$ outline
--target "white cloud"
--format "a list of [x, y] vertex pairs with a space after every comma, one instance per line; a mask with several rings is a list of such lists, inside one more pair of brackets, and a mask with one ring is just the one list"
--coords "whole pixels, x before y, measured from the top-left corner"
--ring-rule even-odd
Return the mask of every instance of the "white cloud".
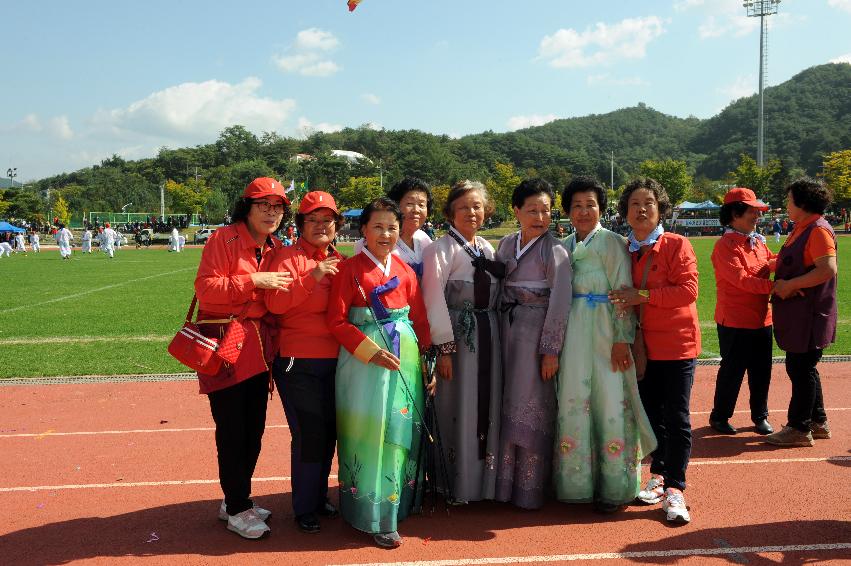
[[599, 74], [589, 75], [586, 79], [586, 83], [590, 86], [648, 86], [650, 83], [638, 76], [626, 77], [621, 77], [613, 76], [608, 73], [603, 73]]
[[[709, 2], [702, 0], [681, 0], [674, 3], [674, 9], [679, 12], [693, 9], [703, 16], [698, 27], [698, 34], [701, 39], [711, 39], [731, 36], [736, 37], [745, 36], [759, 29], [759, 18], [747, 16], [747, 11], [744, 7], [741, 0], [713, 0]], [[785, 4], [781, 4], [779, 13], [768, 18], [768, 23], [770, 28], [799, 22], [807, 19], [806, 15], [786, 12], [782, 9]], [[842, 0], [850, 3], [851, 0]]]
[[240, 124], [251, 130], [281, 130], [297, 104], [291, 99], [274, 99], [261, 97], [257, 93], [262, 84], [259, 78], [250, 77], [237, 84], [212, 80], [199, 83], [187, 82], [155, 92], [125, 108], [102, 111], [95, 116], [94, 123], [97, 128], [109, 130], [118, 135], [129, 132], [168, 138], [188, 143], [208, 140], [230, 125]]
[[36, 114], [30, 113], [25, 116], [16, 124], [12, 126], [9, 130], [14, 132], [34, 134], [46, 134], [52, 137], [63, 140], [69, 140], [75, 135], [66, 116], [56, 116], [44, 121]]
[[682, 12], [694, 7], [703, 5], [705, 0], [680, 0], [675, 2], [673, 6], [675, 11]]
[[851, 0], [828, 0], [828, 5], [837, 9], [851, 13]]
[[558, 68], [573, 68], [609, 64], [622, 59], [640, 59], [645, 56], [647, 45], [664, 32], [663, 22], [659, 17], [650, 16], [642, 18], [628, 18], [612, 25], [599, 22], [593, 27], [581, 32], [571, 29], [560, 29], [552, 35], [546, 36], [541, 40], [539, 48], [539, 57], [549, 60], [550, 66]]
[[72, 138], [75, 135], [70, 126], [69, 119], [65, 116], [59, 116], [50, 119], [48, 128], [51, 133], [60, 139], [67, 140]]
[[330, 51], [336, 49], [339, 45], [339, 40], [330, 32], [315, 28], [309, 28], [298, 32], [294, 46], [296, 49], [304, 51]]
[[507, 122], [507, 128], [509, 131], [513, 131], [530, 127], [543, 125], [560, 118], [554, 114], [540, 115], [534, 114], [532, 115], [520, 115], [511, 117]]
[[315, 124], [306, 118], [304, 117], [299, 117], [296, 130], [299, 135], [306, 138], [307, 137], [314, 133], [319, 132], [331, 133], [341, 131], [344, 126], [337, 124], [332, 124], [325, 122], [317, 123]]
[[842, 55], [834, 59], [830, 60], [830, 63], [846, 63], [851, 64], [851, 53], [847, 53], [847, 54]]
[[725, 95], [732, 100], [737, 100], [743, 97], [749, 96], [757, 92], [758, 86], [757, 77], [754, 75], [749, 75], [745, 76], [738, 76], [732, 84], [717, 88], [717, 92]]
[[369, 93], [364, 93], [361, 97], [363, 101], [375, 105], [381, 104], [381, 99], [377, 95]]
[[273, 55], [272, 60], [280, 70], [289, 73], [298, 73], [304, 76], [323, 77], [333, 75], [342, 68], [328, 57], [329, 52], [334, 51], [340, 44], [339, 40], [330, 32], [315, 28], [299, 31], [294, 43], [287, 54]]

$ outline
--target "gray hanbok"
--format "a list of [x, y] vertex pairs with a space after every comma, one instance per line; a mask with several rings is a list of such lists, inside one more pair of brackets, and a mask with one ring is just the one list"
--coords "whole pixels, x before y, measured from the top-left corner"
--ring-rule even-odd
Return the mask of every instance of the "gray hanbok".
[[521, 508], [533, 509], [541, 507], [551, 478], [557, 411], [556, 378], [544, 381], [541, 376], [541, 355], [559, 356], [564, 342], [564, 335], [572, 300], [572, 271], [568, 250], [549, 231], [520, 250], [520, 233], [509, 235], [500, 241], [496, 257], [507, 265], [501, 300], [501, 330], [504, 384], [496, 497], [498, 501], [509, 501]]
[[[481, 293], [477, 301], [474, 282], [475, 269], [470, 256], [452, 236], [448, 234], [432, 243], [423, 253], [424, 269], [422, 287], [431, 328], [432, 342], [444, 353], [453, 352], [453, 380], [439, 379], [435, 405], [443, 448], [446, 455], [453, 498], [459, 501], [475, 501], [494, 498], [495, 492], [502, 389], [501, 353], [496, 309], [501, 281], [489, 274], [489, 294], [484, 302]], [[494, 248], [483, 238], [477, 237], [477, 250], [483, 259], [494, 260]]]

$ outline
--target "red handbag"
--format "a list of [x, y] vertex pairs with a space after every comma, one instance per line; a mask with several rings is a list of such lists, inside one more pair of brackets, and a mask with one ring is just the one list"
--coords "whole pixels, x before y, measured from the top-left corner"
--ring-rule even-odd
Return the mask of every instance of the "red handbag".
[[223, 337], [219, 343], [216, 355], [224, 361], [232, 365], [236, 362], [240, 355], [245, 341], [246, 332], [240, 317], [233, 320], [228, 324]]
[[182, 364], [198, 372], [206, 374], [216, 374], [220, 369], [222, 362], [222, 358], [216, 354], [220, 344], [216, 339], [204, 336], [200, 331], [198, 325], [192, 322], [193, 315], [198, 298], [194, 295], [183, 326], [174, 337], [168, 347], [168, 352]]

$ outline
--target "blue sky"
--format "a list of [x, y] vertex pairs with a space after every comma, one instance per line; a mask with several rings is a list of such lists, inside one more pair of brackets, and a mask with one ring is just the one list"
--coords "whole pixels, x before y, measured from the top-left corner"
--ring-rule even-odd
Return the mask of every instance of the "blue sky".
[[[487, 130], [506, 131], [555, 119], [610, 111], [642, 102], [666, 114], [707, 118], [734, 100], [757, 91], [758, 19], [747, 18], [741, 0], [576, 1], [572, 0], [365, 0], [350, 14], [344, 0], [208, 2], [147, 0], [143, 2], [4, 0], [1, 8], [3, 42], [0, 51], [0, 173], [17, 166], [19, 182], [95, 164], [115, 153], [131, 160], [155, 155], [159, 146], [180, 147], [213, 142], [224, 127], [239, 122], [258, 134], [268, 130], [291, 136], [368, 124], [389, 129], [415, 129], [458, 136]], [[768, 85], [781, 83], [808, 66], [851, 59], [851, 0], [783, 0], [771, 22]]]

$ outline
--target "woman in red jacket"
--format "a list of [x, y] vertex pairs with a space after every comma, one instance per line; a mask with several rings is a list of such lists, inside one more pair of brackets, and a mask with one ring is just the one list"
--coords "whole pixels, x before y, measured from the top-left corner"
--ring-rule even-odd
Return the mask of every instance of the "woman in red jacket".
[[293, 282], [289, 273], [269, 270], [274, 252], [282, 243], [272, 235], [289, 212], [289, 203], [279, 182], [270, 178], [257, 178], [249, 184], [235, 205], [231, 224], [215, 231], [205, 245], [195, 282], [195, 289], [199, 303], [198, 324], [205, 335], [221, 338], [229, 324], [241, 324], [245, 335], [238, 359], [232, 364], [225, 363], [216, 375], [199, 374], [200, 392], [208, 395], [214, 421], [220, 482], [225, 497], [219, 509], [219, 518], [227, 522], [227, 528], [245, 538], [258, 539], [270, 531], [264, 520], [272, 513], [254, 505], [250, 498], [251, 480], [260, 451], [265, 424], [267, 400], [270, 384], [270, 365], [277, 349], [274, 338], [275, 319], [268, 315], [264, 300], [264, 289], [284, 289]]
[[[697, 357], [700, 353], [701, 339], [696, 308], [698, 289], [698, 273], [696, 256], [688, 238], [664, 231], [661, 221], [672, 207], [664, 187], [653, 178], [638, 178], [628, 184], [620, 198], [618, 206], [621, 217], [626, 219], [632, 230], [629, 236], [629, 250], [631, 254], [633, 287], [612, 291], [609, 296], [613, 301], [633, 306], [645, 305], [639, 322], [646, 346], [648, 359], [644, 379], [638, 383], [641, 399], [658, 441], [658, 446], [652, 454], [651, 479], [638, 496], [639, 500], [650, 504], [660, 502], [669, 522], [689, 522], [690, 518], [683, 495], [686, 485], [685, 478], [692, 442], [689, 405]], [[646, 274], [646, 285], [640, 285]]]

